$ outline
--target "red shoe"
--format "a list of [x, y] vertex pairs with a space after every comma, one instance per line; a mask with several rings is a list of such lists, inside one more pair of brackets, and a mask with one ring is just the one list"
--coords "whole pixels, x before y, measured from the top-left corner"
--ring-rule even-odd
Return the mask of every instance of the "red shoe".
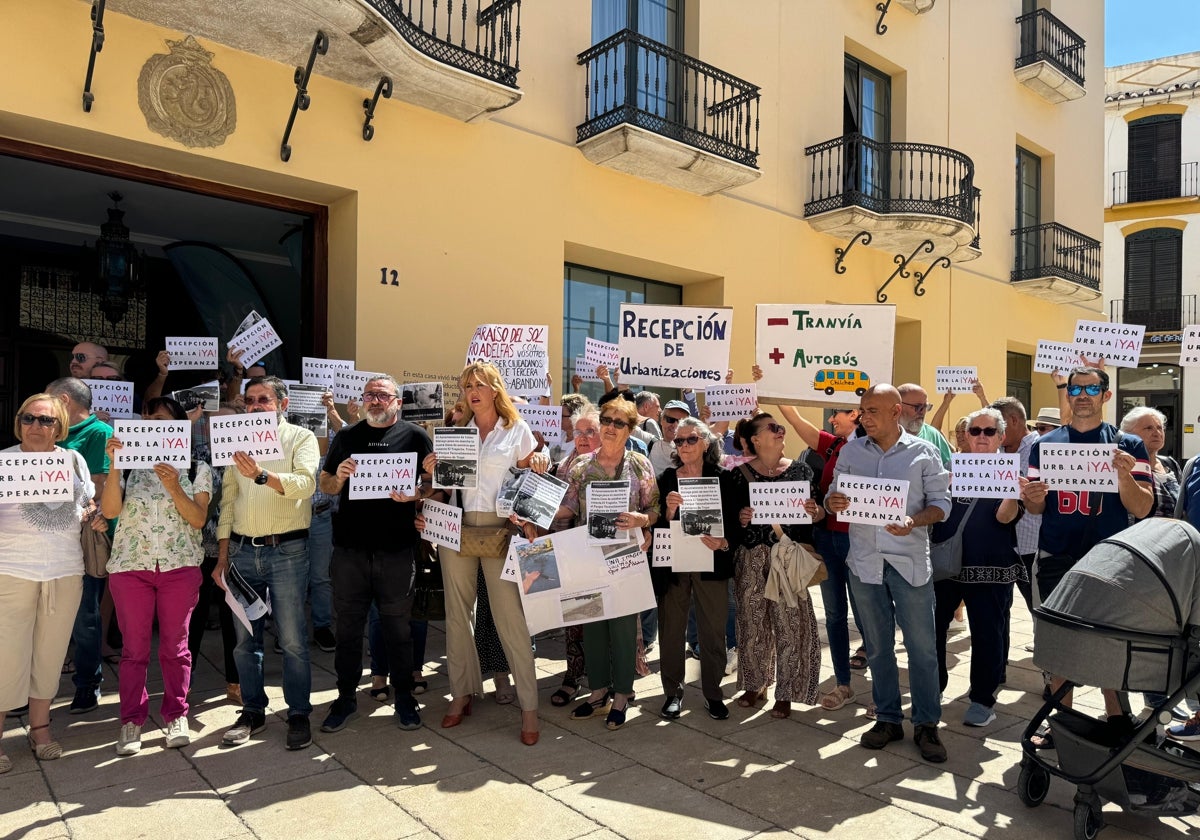
[[468, 700], [461, 713], [457, 714], [446, 714], [443, 718], [441, 724], [441, 728], [451, 728], [457, 726], [462, 723], [464, 717], [471, 714], [473, 697]]

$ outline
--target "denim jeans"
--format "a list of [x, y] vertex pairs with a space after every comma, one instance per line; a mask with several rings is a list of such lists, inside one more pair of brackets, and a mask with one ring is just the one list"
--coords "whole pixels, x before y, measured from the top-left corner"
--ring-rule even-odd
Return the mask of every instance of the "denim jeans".
[[312, 516], [309, 532], [308, 547], [309, 561], [308, 596], [310, 607], [310, 616], [313, 629], [321, 627], [329, 627], [332, 622], [332, 591], [330, 573], [330, 566], [332, 554], [332, 536], [331, 511], [327, 510]]
[[640, 620], [643, 644], [649, 646], [657, 640], [659, 620], [657, 608], [652, 608], [641, 613]]
[[107, 580], [84, 575], [81, 600], [72, 631], [75, 644], [74, 655], [75, 672], [73, 676], [73, 683], [77, 689], [97, 689], [102, 681], [102, 659], [101, 655], [102, 627], [100, 604]]
[[941, 712], [934, 615], [934, 586], [931, 581], [917, 587], [912, 586], [890, 564], [884, 563], [882, 584], [865, 584], [852, 572], [849, 577], [850, 590], [863, 631], [872, 680], [873, 698], [877, 708], [877, 720], [900, 724], [903, 720], [898, 670], [894, 647], [896, 624], [900, 625], [908, 659], [908, 671], [912, 704], [911, 719], [915, 725], [940, 722]]
[[[310, 699], [311, 675], [307, 637], [305, 630], [305, 596], [309, 578], [307, 545], [305, 540], [291, 540], [276, 546], [252, 546], [249, 539], [242, 542], [231, 539], [229, 543], [229, 561], [260, 596], [265, 598], [269, 588], [271, 609], [278, 639], [283, 651], [283, 692], [289, 708], [288, 715], [308, 715], [313, 711]], [[264, 688], [263, 659], [263, 626], [265, 617], [252, 622], [253, 632], [248, 632], [240, 621], [235, 621], [238, 641], [234, 654], [238, 669], [245, 711], [264, 714], [268, 701]]]
[[850, 574], [846, 561], [849, 549], [849, 534], [818, 527], [814, 529], [814, 546], [826, 564], [827, 578], [820, 585], [831, 661], [837, 685], [850, 685], [850, 639], [847, 621], [851, 610], [860, 636], [864, 634], [848, 583]]

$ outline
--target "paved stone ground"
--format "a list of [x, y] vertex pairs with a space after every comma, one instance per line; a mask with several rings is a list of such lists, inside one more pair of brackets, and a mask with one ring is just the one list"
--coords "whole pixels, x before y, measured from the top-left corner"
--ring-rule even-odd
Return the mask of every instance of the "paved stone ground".
[[[708, 719], [697, 688], [689, 689], [682, 719], [668, 723], [657, 717], [663, 694], [656, 674], [637, 681], [638, 704], [624, 729], [611, 733], [598, 721], [574, 722], [548, 702], [561, 668], [561, 640], [538, 642], [543, 706], [541, 744], [529, 749], [518, 742], [518, 710], [481, 697], [464, 725], [448, 730], [437, 728], [447, 702], [441, 625], [431, 626], [429, 654], [433, 669], [423, 711], [426, 727], [413, 733], [393, 727], [390, 708], [359, 692], [360, 717], [336, 735], [314, 732], [315, 745], [299, 753], [284, 750], [284, 719], [276, 714], [263, 734], [239, 748], [221, 748], [220, 735], [236, 716], [211, 661], [219, 661], [219, 633], [209, 633], [192, 690], [194, 743], [183, 750], [165, 750], [152, 682], [152, 712], [140, 755], [122, 759], [113, 752], [119, 724], [114, 674], [108, 673], [101, 708], [83, 717], [66, 714], [72, 687], [65, 677], [53, 727], [67, 753], [58, 761], [37, 763], [24, 745], [24, 722], [9, 721], [1, 744], [16, 766], [0, 779], [0, 838], [287, 838], [516, 838], [543, 840], [626, 838], [734, 838], [782, 836], [948, 840], [969, 837], [1071, 837], [1073, 788], [1055, 779], [1045, 805], [1028, 810], [1016, 795], [1021, 730], [1040, 703], [1041, 679], [1023, 646], [1032, 640], [1028, 615], [1020, 603], [1014, 608], [1013, 657], [994, 723], [983, 731], [962, 726], [970, 651], [966, 631], [951, 638], [952, 671], [941, 732], [950, 760], [939, 767], [922, 762], [910, 738], [873, 753], [856, 745], [868, 722], [869, 680], [855, 675], [858, 702], [833, 713], [798, 707], [789, 720], [773, 720], [765, 710], [736, 708], [724, 723]], [[1200, 818], [1152, 820], [1106, 805], [1104, 840], [1132, 837], [1177, 838], [1200, 830]], [[335, 694], [331, 655], [314, 648], [314, 731]], [[1100, 709], [1098, 692], [1086, 691], [1076, 700], [1080, 708]], [[280, 658], [268, 652], [269, 683], [279, 684]], [[698, 662], [689, 659], [688, 678], [698, 681]], [[277, 686], [269, 692], [277, 709], [283, 702]], [[726, 694], [733, 697], [733, 676], [726, 678]]]

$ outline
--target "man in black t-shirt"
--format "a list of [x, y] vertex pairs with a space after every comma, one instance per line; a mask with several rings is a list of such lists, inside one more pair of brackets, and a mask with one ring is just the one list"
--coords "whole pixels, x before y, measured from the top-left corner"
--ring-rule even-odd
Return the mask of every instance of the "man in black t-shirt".
[[357, 467], [355, 457], [367, 454], [415, 454], [414, 473], [433, 448], [429, 437], [421, 427], [400, 419], [401, 403], [399, 387], [394, 377], [383, 375], [366, 382], [363, 395], [364, 421], [341, 430], [330, 445], [318, 482], [322, 493], [340, 496], [337, 512], [333, 514], [333, 552], [331, 578], [336, 619], [335, 667], [339, 697], [333, 702], [321, 728], [325, 732], [339, 731], [357, 712], [356, 695], [362, 672], [362, 638], [371, 601], [376, 602], [391, 672], [390, 677], [395, 695], [395, 724], [402, 729], [417, 729], [422, 724], [413, 692], [412, 646], [409, 626], [414, 570], [420, 536], [414, 525], [419, 490], [410, 498], [391, 491], [390, 498], [349, 499], [349, 482]]

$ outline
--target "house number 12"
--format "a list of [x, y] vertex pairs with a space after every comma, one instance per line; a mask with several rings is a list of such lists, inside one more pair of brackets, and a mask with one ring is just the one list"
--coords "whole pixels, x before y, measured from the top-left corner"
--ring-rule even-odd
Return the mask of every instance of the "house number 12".
[[398, 279], [398, 271], [394, 269], [389, 269], [384, 266], [381, 270], [381, 285], [389, 285], [388, 276], [390, 272], [390, 285], [395, 286], [399, 286]]

